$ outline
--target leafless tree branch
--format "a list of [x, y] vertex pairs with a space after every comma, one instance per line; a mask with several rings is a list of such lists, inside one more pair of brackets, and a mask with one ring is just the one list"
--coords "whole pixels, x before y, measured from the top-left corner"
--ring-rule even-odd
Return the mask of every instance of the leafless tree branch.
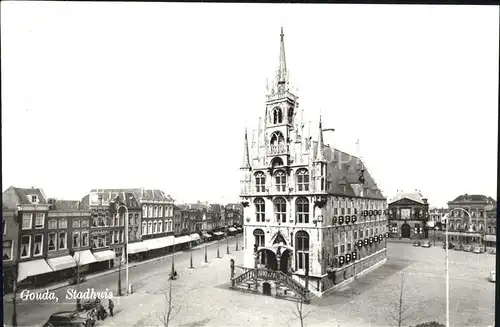
[[399, 292], [398, 299], [397, 301], [391, 301], [389, 304], [388, 317], [385, 319], [394, 326], [401, 327], [404, 321], [408, 319], [411, 315], [405, 313], [412, 307], [404, 302], [404, 295], [405, 293], [404, 289], [404, 285], [406, 280], [405, 274], [402, 274]]

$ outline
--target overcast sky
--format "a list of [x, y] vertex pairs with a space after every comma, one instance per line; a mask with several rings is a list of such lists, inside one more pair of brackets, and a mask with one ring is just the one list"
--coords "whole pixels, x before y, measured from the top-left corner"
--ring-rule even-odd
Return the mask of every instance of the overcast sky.
[[433, 206], [442, 206], [462, 193], [496, 196], [497, 172], [499, 19], [498, 6], [406, 6], [384, 5], [126, 3], [69, 2], [1, 2], [2, 88], [2, 156], [3, 190], [12, 185], [22, 187], [42, 187], [48, 197], [79, 199], [92, 188], [144, 187], [162, 189], [180, 203], [201, 200], [230, 202], [238, 199], [244, 128], [254, 129], [264, 112], [266, 78], [273, 76], [278, 63], [280, 26], [284, 27], [287, 65], [292, 83], [299, 88], [300, 105], [304, 110], [304, 118], [316, 124], [321, 111], [325, 127], [335, 128], [336, 132], [325, 134], [325, 142], [353, 154], [356, 149], [355, 142], [359, 137], [361, 153], [369, 171], [389, 199], [398, 189], [409, 190], [420, 189]]

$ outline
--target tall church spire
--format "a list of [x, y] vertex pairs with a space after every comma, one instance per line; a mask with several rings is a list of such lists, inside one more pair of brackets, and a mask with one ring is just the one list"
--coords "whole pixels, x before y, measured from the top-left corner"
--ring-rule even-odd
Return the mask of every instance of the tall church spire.
[[326, 160], [323, 153], [324, 142], [323, 141], [323, 133], [321, 117], [320, 115], [319, 125], [318, 138], [317, 147], [317, 151], [315, 161], [318, 162], [322, 162], [326, 161]]
[[249, 154], [248, 143], [247, 130], [245, 127], [245, 135], [244, 148], [244, 152], [242, 166], [241, 168], [244, 169], [250, 169], [250, 165]]
[[285, 87], [288, 82], [288, 77], [286, 65], [286, 63], [284, 41], [283, 27], [281, 27], [280, 42], [280, 47], [279, 64], [277, 74], [277, 82], [278, 86], [280, 89]]

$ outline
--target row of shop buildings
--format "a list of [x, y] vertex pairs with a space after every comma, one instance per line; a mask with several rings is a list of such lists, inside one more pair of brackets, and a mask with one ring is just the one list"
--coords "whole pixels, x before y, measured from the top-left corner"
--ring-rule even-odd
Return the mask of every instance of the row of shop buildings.
[[416, 239], [428, 237], [429, 231], [437, 230], [444, 231], [447, 225], [448, 234], [452, 242], [471, 244], [479, 244], [487, 246], [496, 246], [496, 200], [489, 196], [463, 194], [448, 202], [448, 208], [430, 209], [427, 200], [419, 190], [412, 192], [397, 192], [396, 196], [389, 201], [388, 208], [388, 229], [391, 237]]
[[175, 205], [173, 199], [160, 190], [134, 189], [95, 189], [78, 201], [58, 200], [46, 197], [42, 189], [9, 187], [3, 194], [3, 244], [4, 290], [9, 291], [16, 279], [19, 284], [38, 286], [74, 276], [77, 270], [84, 274], [89, 272], [113, 268], [120, 265], [125, 255], [125, 226], [128, 225], [128, 244], [127, 251], [129, 260], [137, 260], [174, 251], [181, 250], [208, 239], [238, 232], [243, 224], [241, 205], [237, 204], [226, 205], [202, 203], [187, 205]]

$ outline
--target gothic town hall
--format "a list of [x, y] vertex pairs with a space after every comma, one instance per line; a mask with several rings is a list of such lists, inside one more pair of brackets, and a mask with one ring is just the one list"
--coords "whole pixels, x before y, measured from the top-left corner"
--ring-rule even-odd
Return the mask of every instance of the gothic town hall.
[[241, 169], [241, 200], [244, 207], [244, 274], [232, 278], [232, 287], [267, 295], [301, 298], [307, 301], [314, 296], [322, 296], [325, 292], [334, 290], [340, 284], [348, 283], [356, 277], [386, 262], [387, 202], [360, 159], [324, 144], [321, 117], [313, 138], [310, 129], [306, 132], [301, 113], [297, 116], [299, 106], [298, 97], [290, 87], [285, 57], [284, 36], [282, 28], [280, 38], [280, 52], [276, 78], [267, 89], [264, 118], [260, 119], [250, 144], [245, 130], [244, 153]]

